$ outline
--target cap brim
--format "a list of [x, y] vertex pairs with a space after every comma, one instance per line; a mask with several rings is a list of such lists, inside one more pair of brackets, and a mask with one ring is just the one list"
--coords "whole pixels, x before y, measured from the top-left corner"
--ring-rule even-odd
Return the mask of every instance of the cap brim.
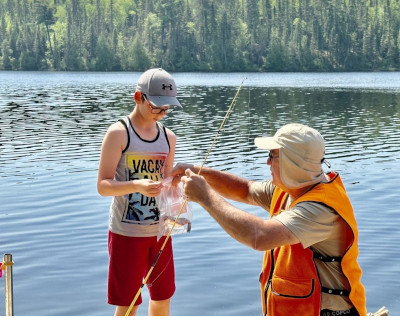
[[254, 142], [257, 147], [261, 149], [269, 150], [278, 149], [282, 148], [282, 146], [277, 143], [274, 139], [273, 137], [257, 137], [259, 138], [255, 138]]
[[147, 96], [149, 101], [155, 106], [159, 107], [168, 106], [166, 105], [182, 108], [182, 106], [179, 102], [176, 97], [168, 96]]

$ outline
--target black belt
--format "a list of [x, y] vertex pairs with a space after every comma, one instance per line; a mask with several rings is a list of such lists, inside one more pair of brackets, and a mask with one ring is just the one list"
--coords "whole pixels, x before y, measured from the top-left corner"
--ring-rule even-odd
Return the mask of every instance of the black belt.
[[313, 258], [316, 259], [317, 259], [323, 262], [340, 262], [342, 261], [342, 257], [340, 256], [324, 256], [318, 253], [313, 251]]
[[346, 290], [338, 289], [334, 289], [323, 287], [321, 287], [321, 292], [334, 295], [345, 296], [349, 296], [350, 294], [350, 292]]
[[321, 310], [320, 315], [321, 316], [359, 316], [359, 314], [355, 307], [352, 308], [347, 310], [331, 310], [327, 309]]

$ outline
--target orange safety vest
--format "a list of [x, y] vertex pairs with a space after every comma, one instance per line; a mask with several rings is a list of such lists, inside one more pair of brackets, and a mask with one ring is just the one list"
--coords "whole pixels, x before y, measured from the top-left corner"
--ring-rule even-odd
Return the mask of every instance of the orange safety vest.
[[[321, 291], [332, 294], [348, 295], [350, 300], [361, 316], [366, 315], [366, 303], [365, 290], [360, 280], [362, 272], [357, 262], [358, 250], [358, 235], [357, 226], [352, 207], [341, 180], [339, 174], [332, 172], [326, 175], [331, 179], [328, 183], [320, 183], [292, 203], [290, 209], [299, 202], [308, 201], [319, 202], [328, 206], [335, 210], [348, 225], [346, 236], [346, 251], [343, 257], [324, 257], [315, 253], [309, 248], [304, 249], [300, 243], [278, 247], [270, 251], [265, 251], [262, 272], [260, 275], [261, 295], [264, 315], [279, 316], [302, 315], [315, 316], [320, 315], [321, 303]], [[315, 257], [325, 262], [341, 261], [342, 270], [350, 284], [351, 292], [330, 288], [323, 288], [319, 280], [318, 271], [314, 262]], [[279, 214], [282, 210], [288, 194], [276, 187], [272, 199], [270, 211], [270, 216]]]

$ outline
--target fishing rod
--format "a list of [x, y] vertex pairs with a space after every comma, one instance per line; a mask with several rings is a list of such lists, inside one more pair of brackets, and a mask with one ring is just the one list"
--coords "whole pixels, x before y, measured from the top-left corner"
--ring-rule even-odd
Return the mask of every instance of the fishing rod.
[[[129, 315], [135, 304], [143, 288], [151, 274], [166, 245], [169, 238], [170, 237], [179, 217], [181, 214], [187, 202], [187, 198], [185, 198], [171, 228], [164, 241], [154, 261], [136, 294], [127, 311], [125, 316], [129, 316]], [[231, 112], [237, 97], [239, 93], [246, 78], [246, 76], [242, 81], [227, 111], [223, 120], [220, 125], [212, 143], [202, 163], [197, 174], [199, 176], [211, 152], [214, 147], [217, 140]]]

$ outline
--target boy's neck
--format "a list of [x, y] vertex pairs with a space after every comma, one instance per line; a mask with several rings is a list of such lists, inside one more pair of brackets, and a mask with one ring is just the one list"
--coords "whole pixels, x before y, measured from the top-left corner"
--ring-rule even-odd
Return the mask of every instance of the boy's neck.
[[152, 140], [157, 136], [158, 132], [158, 127], [157, 129], [156, 121], [152, 120], [148, 120], [144, 118], [143, 117], [138, 111], [136, 107], [130, 115], [129, 115], [132, 125], [135, 130], [143, 139], [148, 140]]

